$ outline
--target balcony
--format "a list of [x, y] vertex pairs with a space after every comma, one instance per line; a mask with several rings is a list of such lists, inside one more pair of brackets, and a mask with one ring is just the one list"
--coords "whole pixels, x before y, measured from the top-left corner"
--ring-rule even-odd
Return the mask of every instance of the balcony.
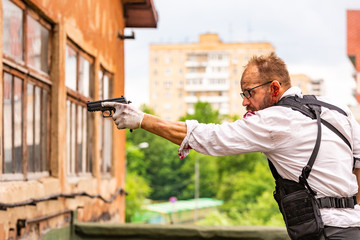
[[196, 78], [190, 79], [189, 77], [186, 81], [186, 84], [184, 88], [185, 91], [190, 92], [196, 92], [201, 91], [199, 92], [214, 91], [228, 91], [230, 90], [230, 86], [229, 81], [227, 77], [227, 75], [220, 75], [216, 80], [216, 75], [211, 78], [206, 78], [205, 76], [200, 78]]
[[201, 91], [199, 92], [214, 91], [228, 91], [230, 90], [230, 86], [227, 84], [212, 84], [214, 85], [206, 84], [197, 84], [195, 85], [185, 85], [185, 91], [190, 92], [196, 92]]
[[188, 103], [195, 103], [199, 101], [213, 103], [227, 103], [229, 102], [229, 98], [226, 96], [202, 96], [198, 97], [194, 96], [189, 96], [185, 97], [185, 102]]
[[209, 64], [208, 63], [207, 61], [199, 61], [193, 60], [189, 60], [185, 62], [185, 66], [188, 67], [205, 67]]

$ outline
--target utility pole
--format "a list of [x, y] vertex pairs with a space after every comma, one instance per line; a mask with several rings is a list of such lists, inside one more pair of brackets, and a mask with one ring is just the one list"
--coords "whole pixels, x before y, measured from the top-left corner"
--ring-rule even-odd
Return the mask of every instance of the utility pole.
[[194, 221], [195, 223], [198, 219], [198, 207], [199, 191], [199, 161], [198, 157], [196, 157], [195, 164], [195, 210]]

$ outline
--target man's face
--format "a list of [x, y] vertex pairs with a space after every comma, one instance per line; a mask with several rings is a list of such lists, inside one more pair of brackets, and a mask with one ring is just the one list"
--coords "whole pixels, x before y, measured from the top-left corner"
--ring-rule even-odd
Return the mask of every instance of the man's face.
[[[256, 88], [250, 91], [251, 97], [248, 98], [244, 97], [243, 100], [242, 105], [245, 106], [247, 111], [251, 110], [252, 111], [256, 111], [264, 109], [273, 105], [271, 100], [270, 93], [270, 87], [271, 83], [261, 86]], [[241, 82], [241, 88], [243, 92], [264, 83], [258, 76], [259, 74], [256, 66], [249, 66], [245, 71], [242, 77]]]

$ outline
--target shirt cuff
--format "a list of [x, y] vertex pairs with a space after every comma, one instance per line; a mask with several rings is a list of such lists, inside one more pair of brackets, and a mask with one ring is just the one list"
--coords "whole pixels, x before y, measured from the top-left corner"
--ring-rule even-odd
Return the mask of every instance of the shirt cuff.
[[178, 154], [180, 159], [182, 159], [186, 157], [189, 153], [192, 148], [191, 147], [189, 141], [190, 136], [193, 131], [197, 126], [198, 125], [198, 121], [194, 120], [188, 120], [184, 123], [186, 123], [187, 129], [187, 134], [183, 141], [182, 142], [178, 150]]

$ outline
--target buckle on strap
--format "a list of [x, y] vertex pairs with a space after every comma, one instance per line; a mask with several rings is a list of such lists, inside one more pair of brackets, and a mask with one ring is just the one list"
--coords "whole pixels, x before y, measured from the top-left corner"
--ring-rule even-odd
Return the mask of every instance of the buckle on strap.
[[320, 208], [354, 208], [354, 207], [357, 203], [356, 195], [351, 197], [341, 197], [343, 198], [329, 197], [317, 198], [316, 200]]

